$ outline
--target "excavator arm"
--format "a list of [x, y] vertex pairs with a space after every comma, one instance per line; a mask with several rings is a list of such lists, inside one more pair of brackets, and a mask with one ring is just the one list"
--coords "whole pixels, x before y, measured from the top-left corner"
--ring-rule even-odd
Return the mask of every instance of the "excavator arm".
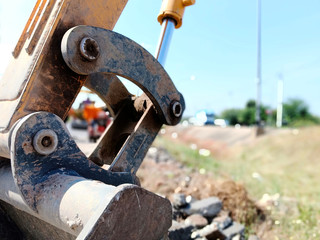
[[[147, 151], [163, 124], [174, 125], [180, 121], [185, 107], [183, 96], [178, 92], [172, 81], [162, 66], [150, 53], [133, 41], [122, 35], [111, 31], [116, 23], [127, 1], [123, 0], [38, 0], [13, 52], [13, 56], [7, 69], [0, 82], [0, 156], [1, 161], [0, 178], [0, 204], [4, 214], [14, 221], [24, 236], [34, 239], [161, 239], [166, 233], [171, 224], [171, 205], [169, 201], [140, 187], [139, 180], [135, 175]], [[88, 156], [84, 155], [71, 137], [63, 121], [83, 85], [95, 92], [105, 103], [114, 119], [101, 138], [93, 152]], [[118, 76], [128, 79], [142, 89], [144, 93], [140, 96], [132, 96], [119, 79]], [[8, 223], [8, 228], [12, 228], [12, 224]]]

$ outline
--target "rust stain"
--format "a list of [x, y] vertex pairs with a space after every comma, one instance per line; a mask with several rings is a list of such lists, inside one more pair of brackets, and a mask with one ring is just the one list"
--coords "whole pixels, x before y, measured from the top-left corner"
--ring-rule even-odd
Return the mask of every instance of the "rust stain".
[[34, 150], [33, 146], [32, 146], [30, 141], [24, 141], [22, 146], [24, 151], [26, 155], [34, 152]]

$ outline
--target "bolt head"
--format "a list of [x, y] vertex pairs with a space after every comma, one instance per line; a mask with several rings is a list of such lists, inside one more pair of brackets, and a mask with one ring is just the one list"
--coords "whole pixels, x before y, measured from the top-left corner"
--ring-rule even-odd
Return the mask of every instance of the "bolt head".
[[43, 129], [39, 131], [38, 131], [34, 137], [33, 140], [33, 146], [36, 151], [37, 152], [42, 155], [48, 155], [55, 151], [57, 147], [58, 143], [58, 139], [57, 135], [53, 130], [47, 129]]
[[81, 40], [80, 45], [80, 53], [82, 57], [88, 61], [92, 61], [96, 60], [99, 56], [100, 52], [100, 49], [98, 44], [96, 40], [90, 37], [85, 37]]

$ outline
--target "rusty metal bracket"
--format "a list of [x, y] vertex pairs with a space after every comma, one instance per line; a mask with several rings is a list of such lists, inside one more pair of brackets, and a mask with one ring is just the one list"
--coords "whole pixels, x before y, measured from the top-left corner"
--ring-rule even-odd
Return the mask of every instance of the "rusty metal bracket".
[[89, 88], [98, 94], [106, 104], [109, 110], [114, 117], [113, 123], [106, 131], [100, 140], [93, 152], [89, 155], [89, 159], [101, 166], [105, 164], [111, 165], [109, 170], [116, 171], [123, 171], [135, 174], [140, 166], [150, 146], [155, 138], [163, 123], [159, 118], [148, 97], [144, 94], [139, 97], [133, 97], [126, 89], [115, 75], [97, 73], [89, 76], [85, 84]]
[[143, 90], [145, 94], [149, 97], [157, 111], [157, 115], [162, 119], [165, 124], [172, 125], [177, 124], [180, 120], [185, 107], [183, 96], [178, 92], [170, 78], [162, 66], [150, 53], [133, 41], [122, 35], [105, 29], [89, 26], [77, 26], [67, 31], [62, 40], [61, 47], [62, 55], [67, 65], [75, 72], [82, 75], [89, 75], [95, 73], [107, 73], [121, 76], [126, 78], [134, 83]]
[[[67, 30], [75, 26], [82, 25], [91, 25], [112, 30], [128, 0], [37, 0], [33, 11], [23, 31], [16, 47], [9, 65], [0, 80], [0, 108], [2, 112], [0, 119], [0, 133], [5, 133], [9, 132], [11, 127], [21, 118], [31, 113], [41, 111], [51, 112], [63, 119], [67, 116], [68, 112], [86, 79], [86, 76], [80, 76], [68, 68], [65, 64], [60, 50], [62, 37]], [[2, 151], [0, 145], [0, 155], [7, 158], [7, 152]]]
[[[33, 210], [37, 212], [37, 197], [40, 191], [42, 191], [41, 183], [48, 179], [52, 175], [58, 173], [74, 176], [80, 176], [88, 179], [97, 180], [107, 184], [117, 186], [124, 183], [138, 184], [138, 179], [132, 174], [125, 172], [112, 172], [101, 168], [87, 159], [85, 155], [80, 151], [76, 144], [69, 135], [62, 120], [52, 113], [43, 112], [39, 112], [28, 115], [19, 121], [17, 125], [15, 126], [11, 135], [11, 162], [13, 175], [24, 199]], [[49, 152], [38, 150], [37, 145], [46, 150], [50, 149]]]
[[111, 166], [110, 165], [110, 170], [115, 171], [121, 171], [130, 172], [136, 174], [148, 150], [158, 133], [162, 126], [162, 123], [158, 119], [156, 114], [151, 105], [146, 110], [141, 118], [135, 127], [133, 131], [124, 144], [123, 148], [116, 157]]

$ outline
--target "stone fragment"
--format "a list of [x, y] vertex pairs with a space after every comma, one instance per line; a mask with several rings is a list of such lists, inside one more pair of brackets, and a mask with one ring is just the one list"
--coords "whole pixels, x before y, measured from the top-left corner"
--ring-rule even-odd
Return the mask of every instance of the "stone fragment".
[[195, 202], [199, 200], [190, 195], [189, 195], [187, 196], [186, 197], [186, 202], [189, 204], [193, 202]]
[[180, 210], [173, 207], [172, 210], [172, 219], [174, 220], [178, 220], [184, 218], [185, 213], [184, 215]]
[[250, 235], [248, 238], [248, 240], [259, 240], [259, 237], [255, 235]]
[[185, 226], [185, 227], [173, 230], [174, 231], [169, 231], [169, 235], [168, 235], [170, 240], [184, 240], [189, 239], [191, 238], [191, 234], [194, 229], [194, 227], [190, 226]]
[[203, 215], [205, 217], [213, 217], [215, 216], [221, 211], [222, 207], [222, 202], [219, 198], [215, 197], [211, 197], [209, 198], [203, 199], [195, 202], [191, 202], [187, 208], [185, 208], [181, 209], [181, 211], [188, 215], [191, 215], [196, 213], [199, 214]]
[[195, 231], [191, 234], [191, 239], [196, 239], [205, 237], [206, 239], [211, 240], [217, 240], [217, 239], [221, 240], [225, 240], [226, 238], [226, 236], [220, 231], [215, 223], [212, 223], [199, 230]]
[[240, 239], [244, 238], [243, 237], [245, 228], [242, 224], [235, 222], [233, 222], [233, 224], [227, 228], [222, 231], [225, 236], [229, 239], [231, 239], [238, 234], [242, 237]]
[[217, 230], [208, 235], [206, 237], [207, 240], [225, 240], [227, 239], [225, 235], [219, 230]]
[[242, 235], [238, 234], [233, 237], [232, 238], [231, 240], [241, 240], [241, 236]]
[[185, 224], [183, 222], [179, 222], [175, 220], [172, 220], [172, 224], [170, 228], [169, 227], [169, 231], [173, 231], [177, 229], [179, 229], [185, 227]]
[[190, 226], [189, 225], [193, 226], [197, 228], [200, 228], [205, 226], [208, 225], [208, 220], [206, 218], [199, 214], [193, 214], [188, 217], [187, 218], [185, 221], [185, 225], [186, 225]]
[[227, 215], [223, 215], [218, 217], [217, 217], [213, 219], [213, 222], [217, 223], [218, 228], [222, 230], [228, 227], [232, 224], [232, 219]]
[[172, 203], [175, 208], [178, 208], [185, 207], [187, 204], [185, 195], [180, 193], [177, 193], [173, 194], [173, 199]]

